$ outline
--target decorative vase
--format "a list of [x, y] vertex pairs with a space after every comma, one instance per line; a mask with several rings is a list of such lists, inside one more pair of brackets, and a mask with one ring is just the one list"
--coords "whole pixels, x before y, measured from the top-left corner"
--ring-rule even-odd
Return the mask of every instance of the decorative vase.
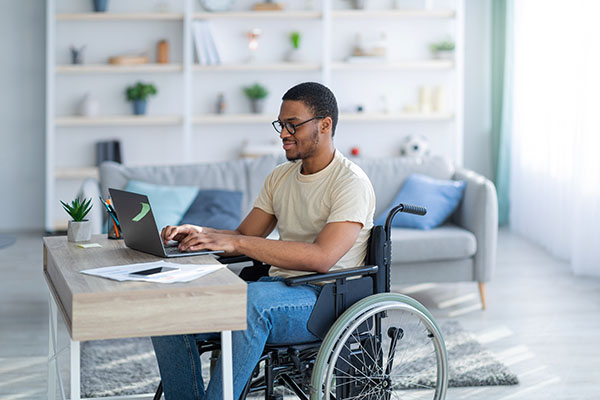
[[265, 100], [263, 99], [252, 99], [251, 102], [251, 107], [252, 113], [259, 114], [263, 112], [264, 108]]
[[434, 53], [434, 57], [435, 59], [446, 60], [453, 60], [454, 58], [454, 50], [439, 50]]
[[97, 116], [99, 113], [99, 108], [100, 108], [98, 100], [90, 93], [88, 91], [79, 104], [79, 115], [89, 117]]
[[145, 115], [146, 112], [147, 102], [146, 100], [135, 100], [133, 101], [134, 113], [136, 115]]
[[108, 0], [93, 0], [94, 10], [96, 12], [104, 12], [107, 10], [108, 6]]
[[70, 220], [68, 223], [68, 228], [67, 233], [69, 242], [80, 242], [89, 241], [91, 238], [92, 226], [90, 220], [76, 221]]

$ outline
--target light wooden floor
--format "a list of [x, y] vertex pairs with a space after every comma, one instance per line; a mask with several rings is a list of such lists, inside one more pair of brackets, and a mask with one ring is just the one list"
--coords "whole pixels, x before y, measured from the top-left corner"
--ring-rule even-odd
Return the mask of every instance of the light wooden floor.
[[[460, 321], [464, 328], [476, 334], [479, 340], [520, 377], [521, 385], [511, 387], [493, 387], [450, 389], [447, 399], [578, 399], [600, 399], [600, 279], [574, 278], [567, 265], [552, 258], [536, 247], [508, 232], [502, 230], [499, 241], [498, 264], [494, 278], [488, 285], [488, 311], [480, 311], [477, 287], [476, 283], [432, 285], [422, 285], [398, 288], [421, 301], [440, 319], [452, 318]], [[20, 234], [16, 244], [0, 251], [0, 399], [45, 399], [48, 319], [46, 286], [41, 274], [42, 263], [41, 234]], [[63, 331], [62, 342], [66, 343]]]

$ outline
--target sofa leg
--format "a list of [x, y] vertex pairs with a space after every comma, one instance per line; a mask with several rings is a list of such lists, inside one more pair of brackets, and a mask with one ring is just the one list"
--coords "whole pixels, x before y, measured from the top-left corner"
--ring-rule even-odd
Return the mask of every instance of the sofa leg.
[[485, 282], [478, 282], [480, 296], [482, 305], [482, 309], [485, 310], [487, 309], [486, 298], [485, 286]]

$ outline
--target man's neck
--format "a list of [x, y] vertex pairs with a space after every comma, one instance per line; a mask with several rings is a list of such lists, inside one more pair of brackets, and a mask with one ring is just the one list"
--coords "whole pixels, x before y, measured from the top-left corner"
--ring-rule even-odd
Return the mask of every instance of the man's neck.
[[335, 155], [336, 148], [331, 144], [327, 148], [311, 157], [302, 160], [302, 164], [301, 173], [304, 175], [308, 175], [316, 173], [322, 170], [328, 166], [332, 161]]

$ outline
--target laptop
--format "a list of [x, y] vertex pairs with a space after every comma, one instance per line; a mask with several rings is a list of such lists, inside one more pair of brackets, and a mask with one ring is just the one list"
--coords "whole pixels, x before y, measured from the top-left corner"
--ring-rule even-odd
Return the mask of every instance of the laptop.
[[148, 199], [146, 195], [110, 188], [108, 188], [122, 230], [124, 239], [126, 246], [132, 249], [162, 257], [168, 258], [220, 253], [224, 251], [198, 250], [200, 251], [182, 251], [178, 249], [177, 244], [170, 246], [165, 246], [162, 240]]

